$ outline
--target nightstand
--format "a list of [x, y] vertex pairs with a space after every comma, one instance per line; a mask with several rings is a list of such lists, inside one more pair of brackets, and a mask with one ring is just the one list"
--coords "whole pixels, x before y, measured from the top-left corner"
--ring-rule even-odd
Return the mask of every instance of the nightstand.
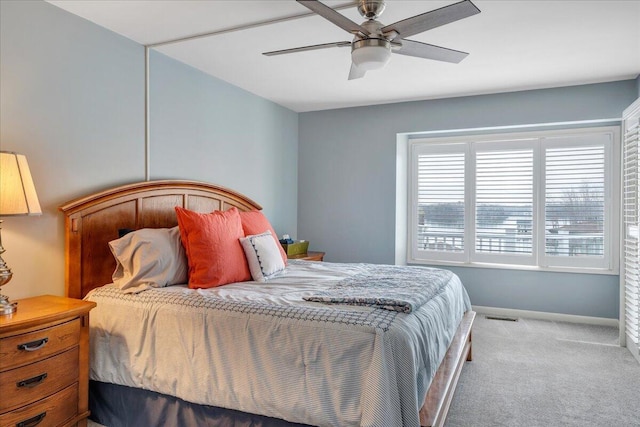
[[326, 252], [318, 252], [308, 251], [307, 253], [303, 254], [292, 255], [288, 255], [288, 259], [296, 259], [310, 261], [323, 261], [324, 256]]
[[34, 426], [40, 422], [47, 426], [87, 426], [88, 405], [89, 355], [89, 311], [97, 304], [80, 300], [54, 296], [40, 296], [19, 300], [17, 311], [10, 315], [0, 316], [0, 401], [0, 426]]

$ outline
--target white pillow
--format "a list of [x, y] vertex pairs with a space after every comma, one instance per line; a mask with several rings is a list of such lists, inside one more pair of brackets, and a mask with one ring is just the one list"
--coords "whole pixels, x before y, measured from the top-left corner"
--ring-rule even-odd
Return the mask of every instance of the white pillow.
[[280, 251], [270, 231], [259, 234], [247, 236], [239, 239], [244, 250], [252, 277], [256, 281], [263, 282], [283, 271], [285, 267]]
[[148, 229], [142, 229], [131, 232], [116, 240], [109, 242], [109, 246], [118, 264], [112, 276], [113, 283], [127, 293], [137, 293], [153, 287], [162, 287], [177, 284], [183, 284], [188, 282], [188, 264], [185, 252], [181, 242], [180, 233], [177, 226], [172, 228]]

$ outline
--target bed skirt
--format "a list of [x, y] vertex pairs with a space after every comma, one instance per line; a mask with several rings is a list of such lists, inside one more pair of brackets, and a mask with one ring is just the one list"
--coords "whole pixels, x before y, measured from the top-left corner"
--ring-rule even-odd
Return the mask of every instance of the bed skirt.
[[228, 409], [191, 403], [178, 398], [146, 390], [96, 381], [90, 380], [89, 405], [91, 413], [90, 419], [107, 427], [152, 426], [175, 427], [310, 427], [306, 425], [288, 422], [284, 420]]

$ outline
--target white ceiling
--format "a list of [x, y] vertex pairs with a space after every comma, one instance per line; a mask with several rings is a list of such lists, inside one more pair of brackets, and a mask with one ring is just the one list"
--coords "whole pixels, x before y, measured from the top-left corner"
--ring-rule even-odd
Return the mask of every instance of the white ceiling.
[[[420, 100], [612, 81], [635, 78], [640, 72], [640, 0], [611, 1], [551, 0], [528, 1], [520, 0], [475, 0], [474, 4], [481, 10], [480, 14], [410, 37], [410, 39], [468, 52], [469, 56], [458, 65], [392, 54], [391, 61], [384, 69], [370, 72], [362, 79], [347, 81], [350, 64], [350, 48], [334, 48], [267, 57], [262, 52], [330, 42], [351, 40], [351, 35], [317, 15], [156, 47], [158, 51], [232, 84], [298, 112], [415, 100]], [[223, 30], [258, 22], [308, 12], [306, 8], [292, 0], [156, 0], [49, 0], [55, 5], [144, 45], [153, 44], [201, 33]], [[379, 20], [386, 24], [457, 2], [433, 0], [388, 0], [386, 8]], [[357, 23], [364, 21], [354, 7], [339, 11]], [[350, 1], [324, 1], [332, 8]]]

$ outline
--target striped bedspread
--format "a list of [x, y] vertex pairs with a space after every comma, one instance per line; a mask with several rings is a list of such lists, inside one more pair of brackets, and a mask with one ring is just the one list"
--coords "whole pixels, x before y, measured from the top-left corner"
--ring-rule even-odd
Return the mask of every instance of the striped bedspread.
[[432, 298], [422, 304], [415, 303], [411, 313], [376, 308], [305, 301], [305, 297], [329, 290], [350, 277], [357, 283], [380, 268], [364, 264], [340, 264], [291, 261], [284, 275], [268, 282], [243, 282], [205, 290], [192, 290], [182, 285], [150, 290], [137, 294], [125, 294], [110, 284], [96, 289], [85, 298], [98, 303], [91, 313], [90, 332], [91, 357], [90, 376], [92, 380], [155, 391], [194, 403], [228, 408], [316, 426], [419, 426], [418, 412], [434, 374], [465, 311], [470, 308], [468, 296], [457, 276], [433, 272], [441, 280]]

